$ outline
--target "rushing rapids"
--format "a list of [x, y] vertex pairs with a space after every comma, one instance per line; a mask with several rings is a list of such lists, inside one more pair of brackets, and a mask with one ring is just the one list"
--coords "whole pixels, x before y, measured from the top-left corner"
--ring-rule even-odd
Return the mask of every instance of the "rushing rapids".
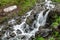
[[[31, 27], [26, 23], [27, 17], [29, 17], [31, 15], [31, 13], [33, 10], [32, 10], [26, 13], [27, 14], [26, 16], [22, 16], [26, 18], [22, 19], [24, 21], [21, 24], [14, 25], [14, 23], [16, 23], [15, 21], [17, 20], [12, 19], [11, 21], [8, 21], [8, 24], [10, 24], [11, 23], [13, 26], [12, 27], [14, 30], [13, 31], [9, 31], [9, 30], [4, 33], [3, 37], [2, 37], [2, 40], [32, 40], [30, 39], [32, 36], [35, 37], [35, 34], [39, 29], [40, 26], [44, 26], [46, 24], [46, 19], [47, 19], [47, 17], [51, 9], [53, 9], [55, 7], [55, 5], [49, 3], [52, 3], [52, 1], [49, 0], [45, 0], [46, 3], [44, 5], [47, 8], [41, 11], [40, 11], [40, 13], [38, 13], [38, 16], [36, 20], [35, 19]], [[9, 35], [11, 35], [12, 37], [8, 39], [6, 37], [11, 37]], [[45, 15], [42, 14], [46, 11]], [[46, 9], [49, 9], [46, 11]], [[2, 28], [0, 28], [0, 31]], [[12, 36], [11, 34], [13, 34]], [[15, 37], [13, 37], [14, 35]], [[12, 32], [12, 33], [11, 32]], [[11, 34], [10, 34], [11, 33]]]

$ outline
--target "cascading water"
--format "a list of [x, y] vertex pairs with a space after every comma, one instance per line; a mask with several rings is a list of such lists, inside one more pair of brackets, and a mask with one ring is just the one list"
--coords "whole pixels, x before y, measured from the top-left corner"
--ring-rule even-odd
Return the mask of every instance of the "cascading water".
[[[29, 38], [33, 36], [34, 38], [35, 36], [35, 34], [38, 30], [40, 26], [44, 26], [46, 24], [46, 20], [49, 13], [51, 9], [52, 9], [56, 6], [52, 4], [49, 4], [53, 2], [49, 0], [45, 0], [45, 2], [46, 2], [44, 6], [47, 8], [41, 11], [40, 12], [38, 15], [37, 19], [35, 20], [34, 21], [32, 25], [32, 27], [31, 27], [26, 23], [27, 17], [29, 17], [31, 13], [33, 10], [30, 11], [26, 13], [28, 15], [24, 17], [26, 18], [22, 20], [24, 21], [20, 24], [18, 25], [13, 25], [14, 32], [13, 30], [12, 32], [16, 34], [16, 36], [12, 38], [8, 39], [5, 38], [10, 35], [10, 34], [9, 30], [5, 32], [4, 37], [3, 35], [2, 40], [29, 40]], [[12, 23], [12, 24], [16, 23], [14, 19], [10, 21], [7, 23]], [[42, 14], [46, 11], [45, 15]], [[48, 11], [45, 10], [48, 9]], [[35, 26], [34, 27], [34, 25], [35, 25]], [[17, 33], [17, 31], [18, 31], [18, 32]], [[14, 35], [14, 34], [13, 33], [13, 35]]]

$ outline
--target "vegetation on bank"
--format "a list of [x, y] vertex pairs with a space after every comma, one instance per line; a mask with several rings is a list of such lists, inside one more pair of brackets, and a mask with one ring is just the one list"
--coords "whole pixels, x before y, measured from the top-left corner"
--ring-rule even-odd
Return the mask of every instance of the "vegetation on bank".
[[[4, 8], [5, 6], [9, 7], [7, 6], [13, 5], [17, 5], [19, 10], [17, 15], [18, 15], [19, 16], [23, 15], [25, 13], [32, 8], [35, 4], [36, 0], [0, 0], [0, 9], [1, 7]], [[8, 17], [5, 16], [5, 17], [0, 18], [0, 22], [4, 22]], [[15, 17], [16, 15], [15, 15], [13, 13], [12, 17], [14, 15]]]
[[52, 0], [52, 1], [60, 3], [60, 0]]
[[[2, 7], [10, 5], [15, 5], [19, 6], [19, 10], [20, 9], [18, 13], [19, 16], [24, 14], [25, 13], [29, 10], [31, 9], [29, 8], [32, 8], [36, 1], [37, 0], [0, 0], [0, 7]], [[60, 23], [60, 15], [59, 17], [56, 13], [55, 17], [55, 21], [51, 24], [52, 28], [57, 27]], [[48, 38], [48, 40], [55, 40], [57, 38], [59, 40], [60, 40], [60, 36], [59, 32], [54, 30], [52, 37]], [[0, 22], [3, 22], [8, 20], [7, 17], [7, 16], [0, 18]], [[39, 36], [35, 38], [37, 39], [35, 40], [45, 40], [47, 38], [44, 38], [40, 36]], [[51, 0], [55, 2], [60, 2], [60, 0]], [[15, 15], [14, 14], [14, 16], [15, 16]]]

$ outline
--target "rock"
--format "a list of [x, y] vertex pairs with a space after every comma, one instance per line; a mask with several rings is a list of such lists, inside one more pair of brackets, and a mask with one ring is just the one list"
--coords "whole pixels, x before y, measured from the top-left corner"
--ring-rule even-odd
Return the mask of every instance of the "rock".
[[15, 37], [17, 35], [15, 33], [11, 33], [10, 35], [11, 37]]
[[17, 34], [21, 34], [22, 33], [18, 28], [17, 30]]
[[9, 29], [10, 31], [14, 31], [13, 27], [9, 27]]
[[38, 13], [43, 10], [44, 10], [44, 6], [40, 5], [41, 4], [36, 4], [35, 8], [33, 9], [34, 11], [34, 13]]
[[10, 12], [18, 8], [16, 7], [18, 6], [14, 5], [3, 9], [4, 12]]
[[35, 38], [36, 37], [32, 36], [28, 39], [31, 40], [35, 40]]
[[25, 39], [27, 37], [23, 36], [22, 35], [21, 39]]
[[7, 31], [5, 30], [1, 30], [3, 34]]
[[9, 28], [9, 26], [5, 26], [1, 29], [4, 30], [10, 29]]
[[30, 25], [30, 27], [35, 19], [36, 12], [35, 14], [34, 11], [32, 11], [30, 16], [27, 18], [26, 23]]
[[60, 15], [60, 3], [56, 4], [54, 9], [51, 11], [53, 11], [58, 14]]
[[29, 27], [30, 31], [32, 31], [34, 29], [31, 27]]
[[58, 25], [58, 29], [60, 29], [60, 25]]
[[8, 24], [15, 24], [16, 23], [15, 19], [13, 19], [9, 21], [8, 20]]
[[40, 30], [40, 34], [42, 37], [46, 37], [49, 36], [52, 32], [52, 30], [50, 29], [42, 29]]
[[28, 18], [27, 17], [26, 23], [30, 25], [30, 27], [33, 22], [34, 21], [31, 16]]
[[55, 26], [55, 30], [59, 32], [60, 32], [60, 26], [59, 24], [56, 28]]
[[3, 34], [0, 30], [0, 38]]
[[21, 17], [17, 18], [16, 19], [16, 24], [20, 24], [21, 22]]
[[12, 37], [8, 36], [5, 38], [9, 39]]

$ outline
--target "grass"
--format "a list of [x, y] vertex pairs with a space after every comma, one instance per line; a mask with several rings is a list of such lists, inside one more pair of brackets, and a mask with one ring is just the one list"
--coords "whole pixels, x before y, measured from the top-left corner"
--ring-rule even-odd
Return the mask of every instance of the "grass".
[[[23, 15], [32, 8], [35, 4], [36, 0], [0, 0], [0, 8], [3, 7], [11, 5], [17, 5], [19, 8], [18, 7], [19, 11], [17, 15], [19, 16]], [[1, 19], [0, 17], [0, 22], [4, 21], [6, 17], [2, 17]], [[16, 16], [16, 15], [15, 14], [15, 16]]]
[[51, 0], [55, 2], [59, 2], [60, 4], [60, 0]]
[[33, 0], [26, 0], [20, 7], [22, 11], [19, 11], [19, 15], [21, 15], [22, 12], [23, 14], [27, 12], [32, 6], [33, 8], [33, 4], [34, 5], [36, 1], [35, 0], [31, 1]]
[[38, 36], [37, 38], [36, 36], [36, 40], [46, 40], [42, 37]]
[[52, 24], [53, 27], [57, 27], [60, 23], [60, 15], [59, 17], [56, 13], [55, 18], [55, 20]]

